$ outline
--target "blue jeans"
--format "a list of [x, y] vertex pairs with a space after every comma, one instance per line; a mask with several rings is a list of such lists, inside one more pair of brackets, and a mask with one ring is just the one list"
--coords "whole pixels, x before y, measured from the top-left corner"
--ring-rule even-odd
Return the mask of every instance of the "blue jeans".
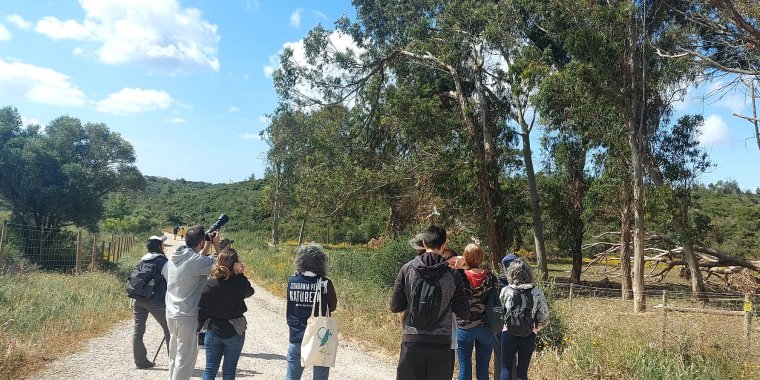
[[532, 333], [526, 337], [515, 336], [506, 331], [502, 331], [502, 357], [501, 380], [511, 380], [515, 361], [515, 356], [517, 356], [517, 365], [516, 369], [517, 375], [517, 380], [527, 380], [528, 373], [531, 357], [536, 345], [536, 334]]
[[[285, 379], [288, 380], [300, 380], [304, 369], [300, 364], [301, 348], [301, 343], [290, 343], [288, 348], [287, 357], [287, 371]], [[329, 367], [313, 366], [313, 380], [328, 380], [329, 374]]]
[[493, 332], [486, 326], [479, 326], [468, 329], [457, 328], [457, 357], [459, 364], [458, 380], [472, 380], [472, 357], [473, 345], [475, 349], [475, 367], [477, 380], [489, 380], [489, 365], [495, 341]]
[[215, 336], [212, 330], [208, 329], [205, 333], [206, 366], [203, 375], [203, 380], [214, 380], [217, 373], [223, 356], [224, 360], [222, 367], [222, 378], [225, 380], [231, 380], [235, 378], [237, 364], [242, 350], [245, 338], [245, 334], [241, 335], [235, 335], [227, 339], [223, 339]]

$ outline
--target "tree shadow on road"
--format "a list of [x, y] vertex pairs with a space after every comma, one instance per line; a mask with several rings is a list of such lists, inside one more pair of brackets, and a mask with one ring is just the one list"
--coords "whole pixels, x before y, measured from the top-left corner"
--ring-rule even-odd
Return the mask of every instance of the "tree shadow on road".
[[241, 353], [242, 358], [243, 357], [247, 357], [260, 359], [267, 360], [286, 360], [286, 356], [277, 354], [263, 353], [255, 353], [257, 354], [249, 353]]

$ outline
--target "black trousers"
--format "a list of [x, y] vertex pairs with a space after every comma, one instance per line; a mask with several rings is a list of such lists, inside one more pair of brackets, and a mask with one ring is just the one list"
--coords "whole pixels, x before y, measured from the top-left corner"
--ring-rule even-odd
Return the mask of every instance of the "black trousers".
[[451, 379], [453, 371], [453, 364], [451, 360], [451, 348], [450, 344], [439, 344], [408, 342], [403, 342], [401, 346], [399, 363], [397, 369], [397, 380], [434, 380]]

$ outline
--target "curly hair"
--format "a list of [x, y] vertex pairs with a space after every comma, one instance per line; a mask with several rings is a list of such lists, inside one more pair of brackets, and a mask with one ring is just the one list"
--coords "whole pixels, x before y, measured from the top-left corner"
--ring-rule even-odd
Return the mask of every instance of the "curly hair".
[[212, 267], [211, 272], [211, 276], [217, 279], [222, 279], [220, 278], [228, 279], [233, 272], [234, 274], [234, 264], [239, 262], [239, 257], [235, 249], [228, 247], [221, 251], [217, 257], [216, 261]]
[[322, 250], [320, 246], [315, 244], [309, 244], [298, 248], [295, 253], [295, 261], [294, 261], [296, 273], [302, 273], [306, 271], [312, 272], [319, 276], [323, 276], [326, 275], [327, 269], [327, 255]]
[[506, 276], [510, 285], [519, 285], [533, 283], [534, 281], [534, 276], [530, 265], [521, 258], [519, 258], [511, 263], [508, 268], [506, 272]]

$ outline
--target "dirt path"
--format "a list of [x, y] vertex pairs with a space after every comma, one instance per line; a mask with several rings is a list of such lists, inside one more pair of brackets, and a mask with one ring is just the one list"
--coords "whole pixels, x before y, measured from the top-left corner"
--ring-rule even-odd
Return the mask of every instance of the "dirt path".
[[[84, 350], [52, 362], [42, 371], [33, 375], [33, 379], [106, 379], [110, 380], [133, 379], [165, 379], [168, 373], [168, 358], [165, 346], [161, 349], [154, 368], [138, 371], [133, 364], [131, 347], [132, 319], [118, 323], [108, 334], [87, 342]], [[285, 321], [285, 301], [254, 285], [256, 292], [247, 302], [248, 311], [246, 315], [249, 325], [243, 350], [238, 366], [237, 378], [281, 379], [285, 377], [286, 365], [285, 358], [288, 342], [288, 330]], [[367, 353], [356, 344], [341, 337], [336, 366], [331, 371], [331, 379], [384, 380], [395, 378], [395, 359], [375, 353]], [[160, 326], [149, 317], [145, 339], [150, 358], [154, 354], [161, 340]], [[200, 349], [192, 378], [200, 378], [205, 364], [205, 351]], [[169, 235], [166, 252], [170, 252], [181, 243]], [[302, 378], [311, 380], [311, 370], [307, 368]], [[216, 377], [221, 379], [221, 371]]]

